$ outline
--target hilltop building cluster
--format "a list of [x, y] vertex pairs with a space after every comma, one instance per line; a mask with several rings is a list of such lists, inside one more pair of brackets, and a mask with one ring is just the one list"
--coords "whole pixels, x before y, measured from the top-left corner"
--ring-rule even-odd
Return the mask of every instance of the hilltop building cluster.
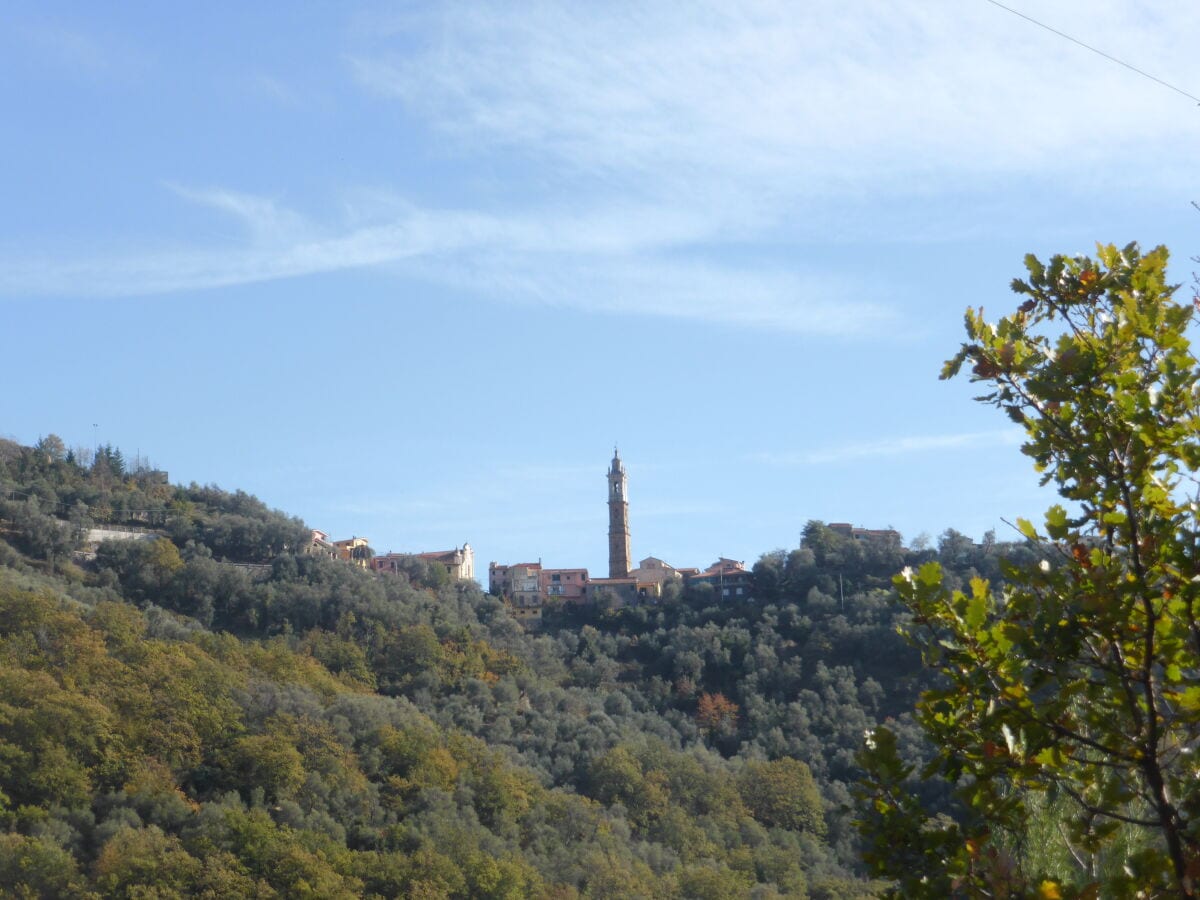
[[[606, 577], [592, 577], [587, 568], [550, 568], [540, 561], [511, 564], [489, 563], [488, 590], [507, 604], [515, 617], [529, 628], [539, 625], [544, 607], [553, 604], [602, 604], [615, 607], [658, 601], [675, 586], [680, 590], [709, 585], [718, 599], [730, 601], [752, 600], [753, 576], [742, 561], [721, 557], [705, 569], [673, 566], [659, 557], [647, 556], [633, 566], [628, 493], [628, 475], [617, 449], [606, 474], [609, 520], [608, 537], [609, 563]], [[413, 558], [442, 566], [453, 581], [475, 579], [474, 552], [469, 543], [447, 550], [377, 555], [363, 536], [331, 541], [326, 533], [313, 529], [309, 551], [380, 573], [404, 574]], [[847, 523], [829, 523], [828, 529], [859, 541], [899, 542], [901, 536], [893, 530], [863, 529]]]
[[391, 553], [376, 555], [369, 545], [368, 539], [356, 536], [348, 539], [331, 541], [325, 532], [313, 529], [309, 548], [310, 553], [344, 561], [374, 571], [394, 574], [403, 571], [406, 560], [417, 559], [443, 566], [452, 580], [471, 580], [475, 578], [474, 552], [469, 543], [464, 543], [462, 547], [448, 550], [411, 553]]
[[489, 564], [489, 592], [505, 600], [517, 619], [531, 627], [540, 622], [544, 605], [565, 603], [590, 604], [606, 602], [616, 606], [658, 601], [671, 583], [686, 587], [709, 583], [722, 599], [737, 600], [751, 599], [752, 575], [743, 562], [722, 557], [707, 569], [677, 568], [657, 557], [645, 557], [633, 568], [629, 519], [628, 476], [618, 451], [614, 450], [614, 456], [607, 474], [609, 521], [609, 563], [607, 577], [592, 578], [586, 568], [548, 568], [541, 563]]
[[901, 536], [899, 532], [893, 529], [870, 529], [853, 526], [849, 523], [829, 523], [826, 527], [830, 530], [845, 537], [860, 541], [874, 542], [886, 544], [901, 544]]

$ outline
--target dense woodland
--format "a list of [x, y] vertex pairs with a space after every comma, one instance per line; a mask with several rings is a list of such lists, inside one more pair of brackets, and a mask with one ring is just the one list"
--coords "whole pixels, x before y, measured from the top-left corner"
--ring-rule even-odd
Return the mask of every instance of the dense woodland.
[[[549, 611], [541, 633], [525, 634], [499, 601], [472, 584], [450, 583], [443, 569], [414, 559], [407, 576], [380, 575], [306, 552], [306, 526], [241, 492], [169, 484], [145, 467], [128, 470], [118, 450], [74, 454], [52, 436], [34, 447], [0, 444], [0, 819], [0, 883], [17, 896], [541, 897], [852, 898], [877, 894], [858, 860], [850, 789], [865, 731], [886, 720], [914, 763], [927, 754], [908, 714], [925, 678], [915, 651], [896, 633], [905, 613], [894, 601], [890, 577], [901, 568], [938, 558], [953, 578], [995, 575], [999, 554], [1029, 552], [947, 531], [932, 549], [854, 541], [811, 521], [797, 550], [768, 552], [754, 565], [756, 601], [731, 605], [703, 592], [672, 592], [657, 605], [615, 610], [569, 608]], [[90, 561], [76, 552], [93, 522], [153, 527], [154, 540], [102, 543]]]

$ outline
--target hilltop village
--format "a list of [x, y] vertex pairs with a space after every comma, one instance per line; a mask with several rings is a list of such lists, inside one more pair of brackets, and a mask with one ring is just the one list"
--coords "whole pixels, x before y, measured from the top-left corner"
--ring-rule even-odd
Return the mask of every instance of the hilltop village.
[[[722, 600], [741, 601], [752, 599], [753, 576], [742, 561], [721, 557], [705, 569], [673, 566], [660, 558], [649, 556], [632, 565], [627, 471], [615, 447], [614, 455], [607, 473], [609, 524], [609, 564], [607, 577], [590, 577], [587, 568], [548, 568], [541, 563], [489, 564], [488, 592], [505, 600], [516, 618], [528, 627], [539, 625], [545, 605], [566, 603], [620, 606], [657, 601], [672, 590], [709, 585]], [[856, 528], [847, 523], [832, 523], [829, 529], [859, 540], [901, 541], [899, 534], [892, 530], [876, 530]]]
[[[516, 618], [528, 628], [539, 625], [544, 605], [558, 603], [627, 605], [659, 600], [672, 582], [682, 587], [710, 583], [722, 598], [750, 599], [752, 574], [741, 561], [721, 557], [707, 569], [677, 568], [654, 556], [641, 560], [636, 568], [632, 567], [627, 473], [616, 449], [607, 475], [609, 518], [609, 577], [592, 578], [587, 568], [548, 568], [540, 563], [488, 564], [488, 591], [505, 601]], [[452, 580], [470, 580], [475, 578], [474, 550], [469, 543], [449, 550], [377, 555], [363, 536], [331, 541], [327, 533], [313, 529], [309, 553], [349, 562], [371, 571], [394, 574], [402, 572], [407, 561], [415, 558], [443, 566]]]
[[614, 448], [614, 456], [607, 474], [609, 522], [609, 565], [607, 577], [592, 578], [586, 568], [548, 568], [541, 563], [489, 564], [488, 592], [504, 599], [517, 619], [528, 627], [537, 627], [544, 607], [556, 603], [628, 605], [659, 600], [672, 583], [682, 587], [710, 583], [723, 598], [750, 599], [752, 575], [743, 562], [722, 557], [706, 569], [674, 567], [660, 558], [648, 556], [632, 567], [627, 473], [618, 451]]
[[[721, 557], [706, 568], [676, 567], [655, 556], [644, 557], [634, 568], [632, 560], [627, 471], [617, 448], [606, 475], [609, 518], [609, 563], [607, 577], [592, 577], [586, 567], [554, 568], [544, 566], [541, 561], [504, 564], [490, 561], [488, 569], [488, 592], [504, 601], [516, 619], [526, 627], [538, 627], [545, 607], [556, 604], [602, 605], [613, 607], [657, 602], [670, 593], [708, 584], [722, 600], [739, 601], [752, 600], [753, 574], [742, 561]], [[416, 558], [443, 566], [452, 580], [475, 579], [474, 551], [469, 543], [451, 550], [376, 555], [363, 536], [331, 541], [324, 532], [313, 530], [310, 552], [346, 561], [376, 572], [395, 574], [403, 571], [407, 561]], [[858, 528], [846, 523], [829, 523], [830, 530], [858, 540], [900, 543], [900, 535], [896, 531]]]
[[[733, 602], [753, 600], [754, 577], [744, 562], [722, 556], [706, 568], [677, 567], [656, 556], [647, 556], [633, 566], [627, 471], [617, 448], [606, 473], [609, 520], [608, 538], [609, 560], [607, 577], [594, 577], [584, 567], [550, 568], [541, 562], [489, 563], [487, 591], [504, 602], [516, 620], [527, 628], [539, 627], [545, 607], [568, 604], [613, 608], [650, 603], [706, 586], [717, 599]], [[414, 560], [443, 573], [448, 582], [476, 580], [475, 553], [469, 542], [447, 550], [377, 553], [362, 535], [333, 541], [325, 531], [307, 528], [306, 554], [337, 560], [374, 573], [412, 576]], [[89, 507], [85, 504], [72, 509], [70, 519], [76, 525], [81, 541], [80, 559], [92, 562], [101, 543], [150, 541], [168, 534], [165, 509]], [[162, 492], [170, 490], [169, 474], [137, 461], [127, 473], [119, 451], [110, 447], [98, 448], [93, 467], [131, 476], [150, 490]], [[281, 538], [266, 552], [218, 557], [223, 564], [240, 567], [260, 578], [272, 572], [269, 556], [297, 545]], [[901, 546], [901, 536], [893, 529], [868, 529], [837, 522], [826, 525], [829, 531], [857, 541]], [[62, 447], [62, 440], [52, 435], [38, 444], [38, 452], [51, 464], [59, 455], [72, 464], [79, 455]], [[29, 500], [34, 494], [11, 489], [4, 495], [11, 500]]]

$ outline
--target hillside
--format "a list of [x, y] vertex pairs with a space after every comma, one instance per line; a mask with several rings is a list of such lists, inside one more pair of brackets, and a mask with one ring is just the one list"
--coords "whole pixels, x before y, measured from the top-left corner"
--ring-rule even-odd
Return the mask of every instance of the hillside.
[[[810, 522], [801, 549], [765, 554], [755, 568], [757, 604], [716, 605], [703, 594], [615, 612], [570, 608], [549, 615], [542, 634], [526, 634], [497, 599], [417, 566], [407, 575], [375, 575], [343, 562], [304, 554], [308, 529], [245, 493], [170, 485], [152, 471], [127, 471], [118, 451], [105, 447], [86, 467], [48, 438], [35, 447], [0, 445], [0, 818], [0, 882], [18, 896], [274, 896], [842, 898], [874, 896], [858, 862], [848, 787], [864, 731], [888, 719], [914, 760], [924, 753], [907, 714], [923, 678], [913, 651], [898, 637], [889, 576], [903, 566], [939, 556], [953, 578], [995, 569], [998, 550], [946, 532], [938, 551], [866, 546]], [[143, 540], [102, 543], [90, 561], [76, 551], [96, 522], [154, 529]]]

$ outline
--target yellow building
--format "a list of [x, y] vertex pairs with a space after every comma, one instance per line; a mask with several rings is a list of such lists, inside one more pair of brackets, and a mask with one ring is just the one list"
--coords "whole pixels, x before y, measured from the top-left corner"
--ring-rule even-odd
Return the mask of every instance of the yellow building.
[[370, 560], [373, 555], [367, 539], [362, 537], [353, 537], [348, 539], [333, 541], [332, 545], [339, 559], [350, 562], [363, 568], [369, 568]]

